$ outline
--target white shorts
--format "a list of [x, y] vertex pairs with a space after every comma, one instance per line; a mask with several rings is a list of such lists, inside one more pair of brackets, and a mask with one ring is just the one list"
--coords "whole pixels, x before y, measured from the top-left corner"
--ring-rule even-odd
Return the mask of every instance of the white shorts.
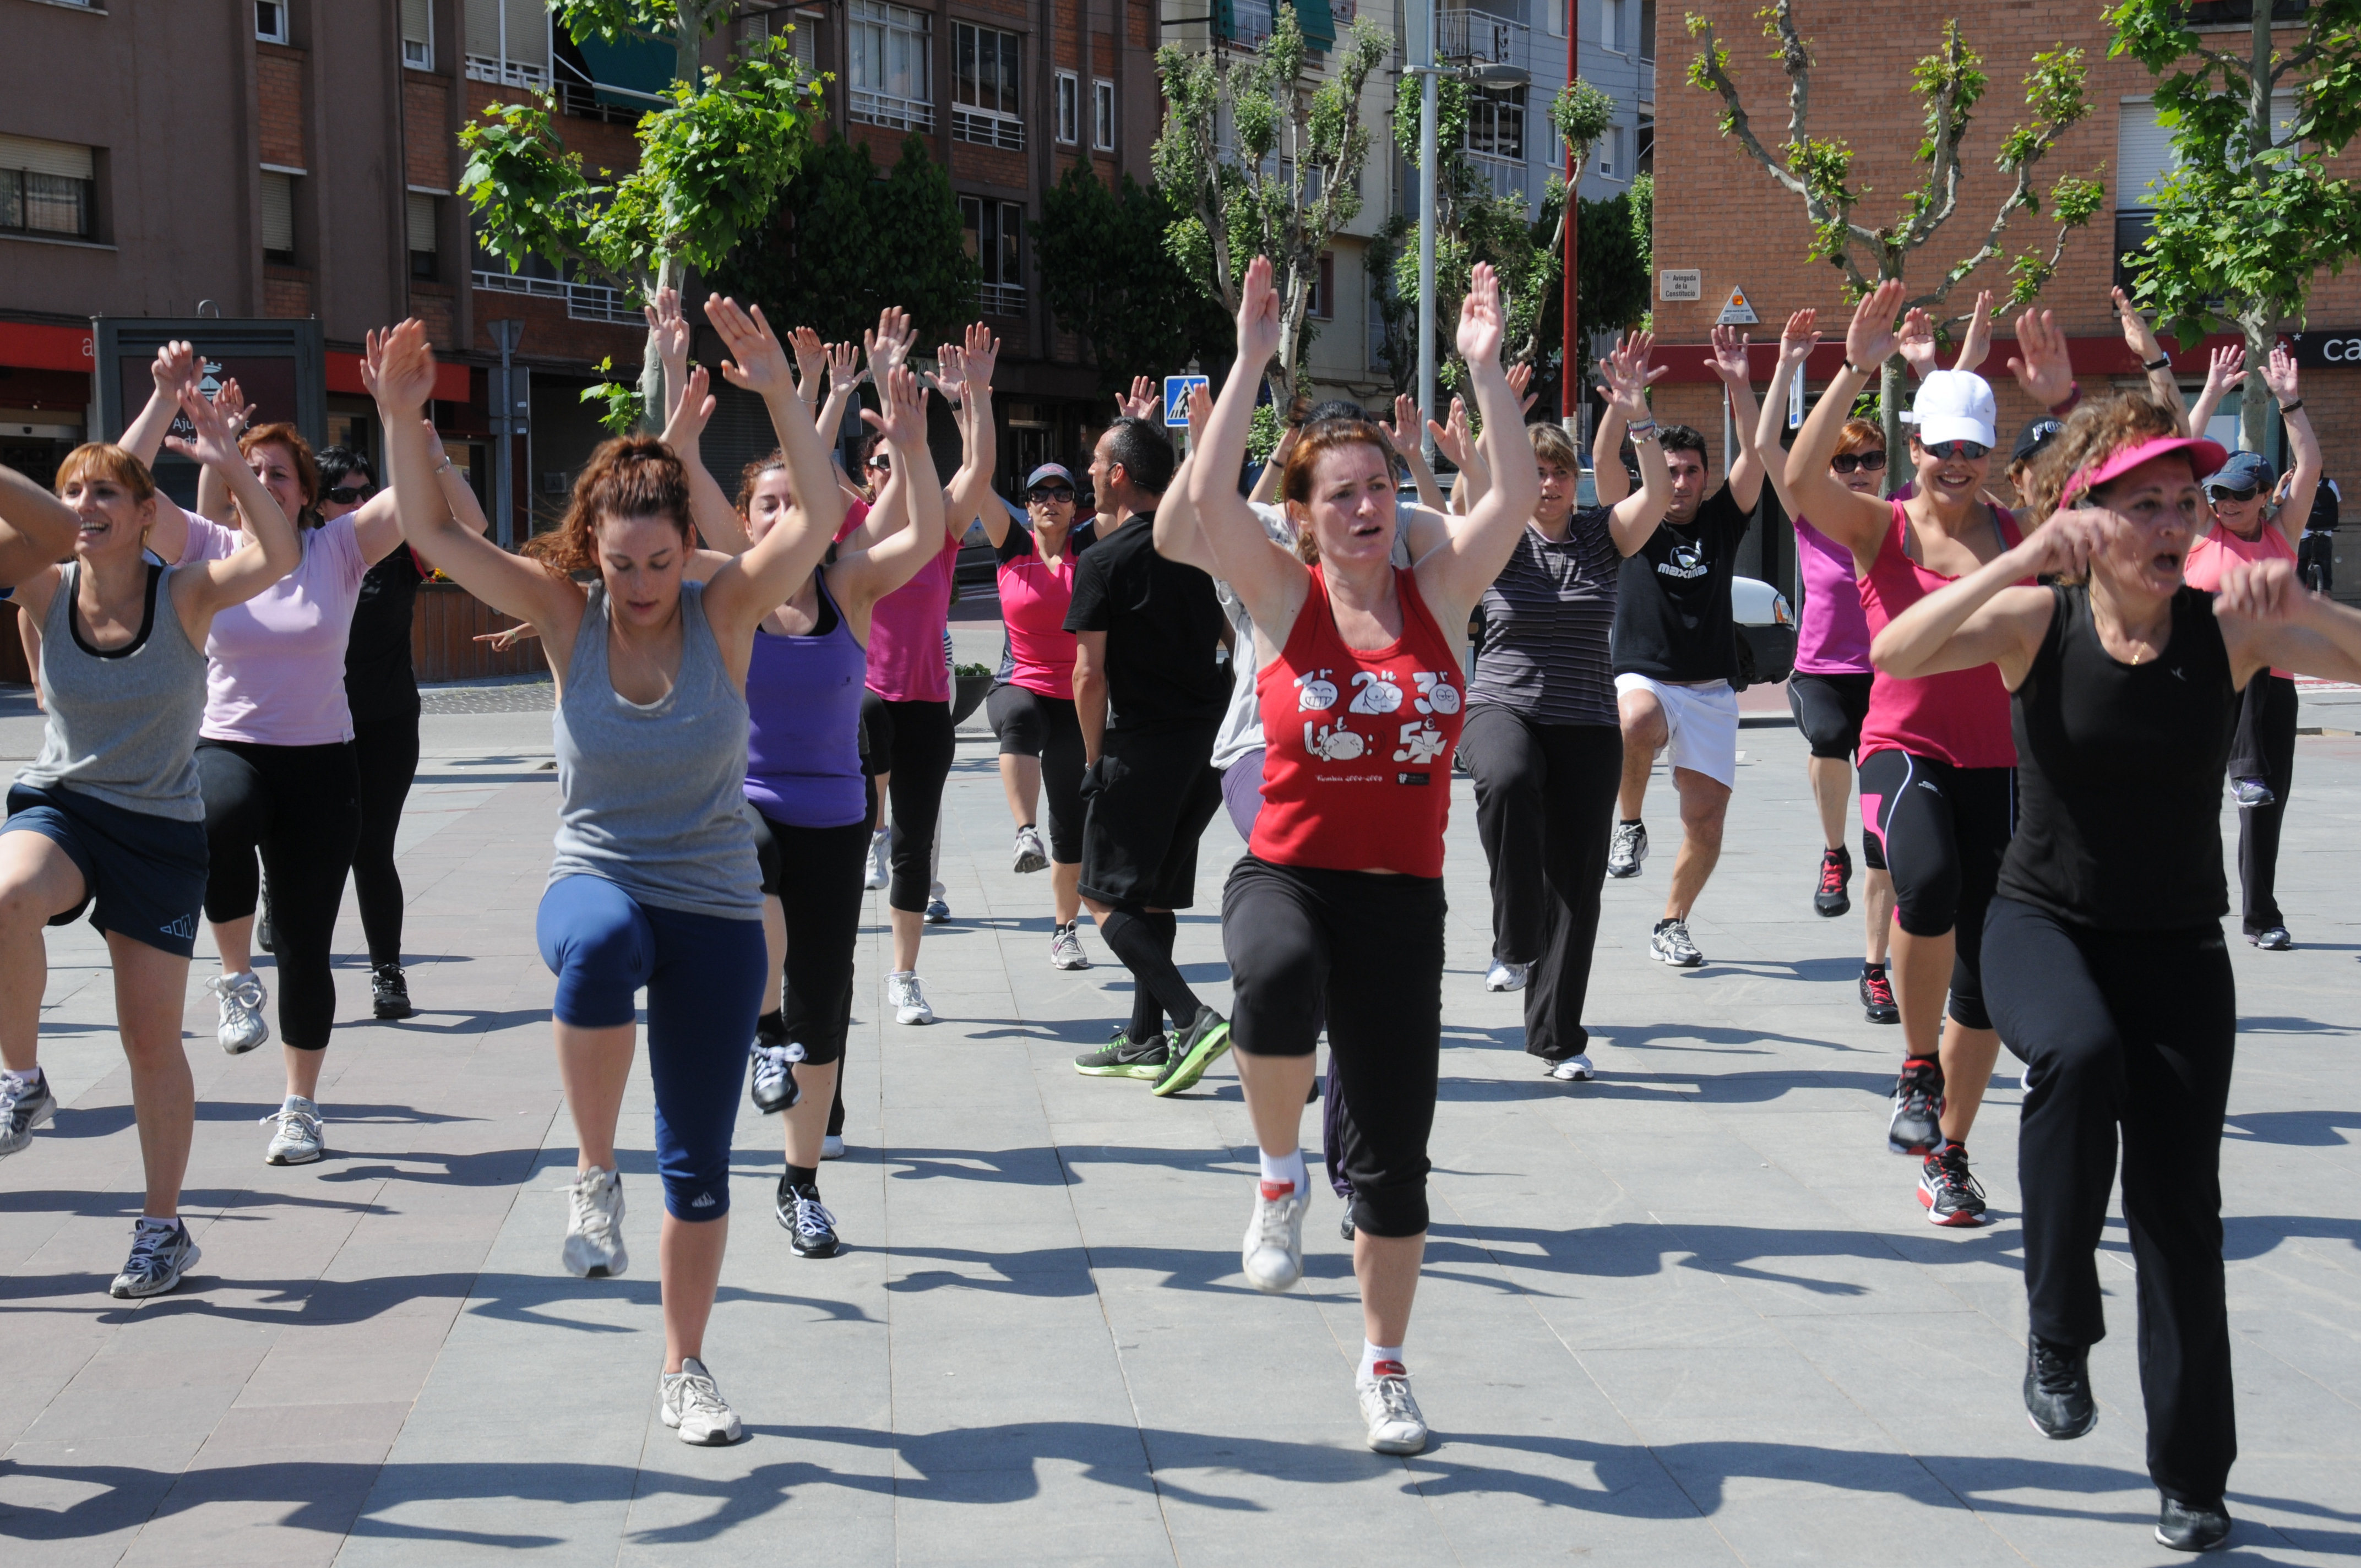
[[1740, 716], [1735, 691], [1724, 680], [1699, 685], [1668, 684], [1637, 674], [1620, 674], [1614, 678], [1618, 696], [1642, 690], [1655, 696], [1666, 718], [1668, 735], [1665, 753], [1671, 766], [1700, 773], [1734, 789]]

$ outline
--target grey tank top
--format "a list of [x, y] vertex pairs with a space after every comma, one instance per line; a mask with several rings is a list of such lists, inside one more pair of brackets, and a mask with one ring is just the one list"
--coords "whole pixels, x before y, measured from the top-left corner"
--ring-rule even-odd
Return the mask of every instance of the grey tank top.
[[207, 655], [189, 641], [170, 595], [176, 569], [148, 565], [146, 604], [139, 633], [122, 649], [99, 651], [86, 641], [73, 613], [81, 567], [79, 562], [65, 565], [44, 620], [38, 685], [47, 717], [43, 746], [37, 759], [19, 772], [16, 782], [34, 788], [70, 790], [126, 810], [178, 821], [202, 822], [204, 812], [193, 755], [206, 699]]
[[731, 686], [702, 605], [703, 584], [685, 581], [681, 589], [682, 653], [675, 687], [662, 701], [642, 707], [619, 696], [609, 679], [608, 601], [602, 584], [592, 584], [553, 724], [562, 801], [550, 880], [586, 873], [610, 881], [644, 905], [720, 918], [760, 919], [763, 900], [754, 839], [742, 798], [750, 729], [746, 699]]

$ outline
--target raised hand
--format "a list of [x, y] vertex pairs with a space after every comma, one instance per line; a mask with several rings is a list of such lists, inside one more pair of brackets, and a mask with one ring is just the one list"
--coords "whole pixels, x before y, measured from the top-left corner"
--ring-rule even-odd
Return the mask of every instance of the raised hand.
[[398, 418], [422, 420], [434, 388], [436, 363], [427, 344], [424, 324], [412, 317], [393, 327], [368, 334], [364, 379], [389, 424]]
[[[1472, 269], [1469, 289], [1463, 301], [1455, 341], [1460, 356], [1472, 367], [1498, 360], [1506, 330], [1497, 274], [1490, 264], [1479, 262]], [[1276, 349], [1276, 295], [1272, 297], [1272, 335]]]
[[[1199, 445], [1204, 429], [1212, 415], [1213, 399], [1209, 383], [1199, 382], [1189, 385], [1185, 410], [1191, 447], [1192, 451]], [[1291, 446], [1296, 430], [1291, 426], [1281, 439], [1270, 461], [1283, 461], [1285, 452]]]
[[[1243, 364], [1258, 370], [1279, 351], [1281, 331], [1279, 297], [1271, 282], [1272, 270], [1268, 257], [1257, 256], [1250, 263], [1240, 290], [1240, 302], [1236, 315], [1238, 358]], [[1464, 339], [1467, 332], [1465, 305], [1460, 334]], [[1492, 350], [1497, 353], [1498, 331], [1492, 336]], [[1479, 264], [1478, 270], [1488, 271]]]
[[169, 449], [209, 466], [225, 468], [244, 465], [237, 444], [236, 428], [218, 402], [209, 402], [191, 386], [181, 389], [179, 402], [194, 433], [192, 439], [168, 434], [163, 442]]
[[2023, 389], [2046, 410], [2062, 403], [2074, 392], [2065, 332], [2056, 324], [2053, 313], [2028, 309], [2017, 318], [2014, 327], [2023, 358], [2012, 356], [2006, 364]]
[[1428, 427], [1439, 454], [1457, 467], [1464, 468], [1469, 466], [1469, 455], [1476, 450], [1465, 400], [1455, 395], [1452, 400], [1446, 422], [1443, 423], [1428, 422]]
[[685, 371], [690, 349], [691, 330], [682, 314], [678, 291], [671, 289], [659, 290], [653, 302], [642, 307], [650, 334], [654, 342], [666, 374], [676, 382]]
[[787, 354], [758, 307], [742, 308], [726, 296], [709, 295], [704, 309], [708, 322], [721, 337], [728, 356], [721, 367], [723, 377], [734, 385], [765, 398], [794, 395]]
[[961, 405], [968, 375], [963, 350], [959, 345], [939, 345], [937, 353], [937, 372], [921, 378], [955, 410]]
[[2299, 400], [2300, 384], [2299, 369], [2295, 358], [2283, 345], [2274, 344], [2262, 373], [2267, 386], [2277, 400], [2283, 405]]
[[689, 372], [679, 401], [672, 411], [662, 435], [663, 441], [676, 451], [693, 451], [717, 405], [717, 399], [709, 394], [709, 374], [704, 367], [698, 366]]
[[828, 367], [829, 346], [809, 325], [799, 325], [791, 334], [790, 344], [796, 363], [798, 394], [807, 402], [818, 402], [820, 395], [819, 378]]
[[1961, 342], [1960, 350], [1953, 365], [1955, 370], [1977, 372], [1988, 356], [1991, 339], [1991, 316], [1993, 296], [1990, 290], [1980, 291]]
[[159, 346], [151, 367], [151, 378], [158, 390], [166, 396], [177, 399], [181, 389], [195, 382], [197, 372], [197, 359], [192, 344], [183, 340], [172, 340]]
[[1897, 340], [1898, 351], [1916, 378], [1921, 378], [1938, 367], [1938, 345], [1933, 320], [1923, 308], [1913, 306], [1905, 313]]
[[2217, 617], [2236, 616], [2260, 622], [2291, 620], [2301, 605], [2306, 595], [2290, 560], [2274, 557], [2251, 561], [2231, 560], [2225, 564], [2217, 586], [2214, 608]]
[[[1406, 394], [1397, 396], [1394, 401], [1394, 420], [1390, 422], [1379, 422], [1379, 427], [1397, 454], [1406, 458], [1415, 455], [1421, 450], [1422, 424], [1415, 400]], [[1291, 442], [1294, 432], [1291, 426], [1289, 433], [1282, 436], [1281, 452]], [[1274, 453], [1275, 461], [1279, 454]]]
[[980, 393], [990, 390], [1000, 346], [998, 338], [984, 323], [978, 322], [969, 325], [961, 346], [968, 381]]
[[864, 333], [864, 344], [871, 377], [882, 389], [887, 373], [904, 367], [915, 341], [915, 329], [910, 323], [907, 313], [900, 308], [888, 306], [880, 313], [877, 327]]
[[827, 345], [827, 361], [830, 392], [850, 392], [860, 384], [865, 375], [859, 366], [860, 346], [849, 340]]
[[906, 448], [925, 439], [924, 392], [915, 373], [896, 364], [877, 380], [883, 410], [879, 411], [861, 410], [861, 418], [895, 445]]
[[2123, 289], [2118, 286], [2111, 289], [2111, 299], [2120, 319], [2125, 342], [2145, 366], [2164, 356], [2164, 351], [2151, 325], [2132, 303]]
[[1743, 387], [1752, 383], [1751, 361], [1748, 351], [1752, 336], [1741, 333], [1736, 327], [1718, 324], [1711, 331], [1712, 367], [1727, 387]]
[[1905, 289], [1900, 279], [1884, 280], [1858, 303], [1846, 334], [1846, 362], [1861, 372], [1874, 375], [1881, 365], [1896, 352], [1898, 339], [1894, 325]]
[[1792, 313], [1782, 332], [1779, 347], [1780, 364], [1790, 370], [1800, 368], [1818, 344], [1816, 309], [1808, 308]]
[[[213, 399], [214, 405], [222, 411], [233, 433], [242, 431], [251, 422], [254, 411], [252, 405], [245, 399], [239, 383], [234, 377], [221, 382]], [[193, 392], [193, 382], [190, 389]]]
[[2234, 345], [2214, 349], [2210, 356], [2205, 387], [2207, 391], [2218, 394], [2225, 392], [2229, 387], [2243, 379], [2246, 373], [2246, 355], [2242, 345]]
[[1607, 357], [1601, 367], [1607, 382], [1598, 389], [1629, 423], [1646, 420], [1651, 414], [1645, 397], [1648, 387], [1669, 372], [1669, 366], [1650, 371], [1647, 361], [1653, 346], [1653, 334], [1639, 332], [1629, 334]]
[[1538, 394], [1528, 393], [1527, 389], [1532, 380], [1534, 372], [1532, 365], [1527, 361], [1510, 367], [1506, 373], [1511, 390], [1520, 398], [1520, 413], [1529, 411], [1537, 400]]

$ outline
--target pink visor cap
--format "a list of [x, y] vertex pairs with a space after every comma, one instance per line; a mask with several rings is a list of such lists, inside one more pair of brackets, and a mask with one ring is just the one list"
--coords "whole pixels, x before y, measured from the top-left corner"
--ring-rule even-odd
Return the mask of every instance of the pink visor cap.
[[2156, 437], [2118, 449], [2094, 467], [2078, 469], [2060, 493], [2060, 507], [2074, 505], [2090, 492], [2155, 459], [2177, 453], [2185, 453], [2191, 466], [2192, 478], [2218, 472], [2228, 461], [2228, 453], [2219, 443], [2202, 437]]

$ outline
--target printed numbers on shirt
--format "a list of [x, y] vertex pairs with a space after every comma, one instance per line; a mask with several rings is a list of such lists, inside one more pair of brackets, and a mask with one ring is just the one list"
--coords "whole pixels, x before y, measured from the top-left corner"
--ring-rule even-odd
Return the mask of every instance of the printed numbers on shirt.
[[1307, 719], [1304, 726], [1304, 744], [1306, 752], [1312, 757], [1326, 761], [1349, 761], [1362, 757], [1367, 748], [1365, 738], [1350, 729], [1338, 727], [1316, 726]]
[[1394, 761], [1420, 763], [1430, 762], [1439, 756], [1447, 744], [1447, 739], [1428, 721], [1412, 721], [1400, 725], [1400, 736], [1401, 746], [1391, 754]]
[[1413, 705], [1416, 711], [1448, 716], [1457, 713], [1461, 707], [1461, 695], [1455, 687], [1444, 682], [1441, 674], [1433, 672], [1416, 672], [1413, 676], [1419, 695]]
[[1334, 706], [1339, 694], [1335, 685], [1326, 678], [1332, 672], [1325, 669], [1298, 676], [1295, 683], [1299, 690], [1299, 711], [1317, 711], [1328, 709]]
[[1351, 684], [1360, 688], [1348, 707], [1348, 711], [1366, 714], [1386, 714], [1398, 710], [1402, 704], [1402, 695], [1392, 673], [1362, 671], [1353, 675]]

